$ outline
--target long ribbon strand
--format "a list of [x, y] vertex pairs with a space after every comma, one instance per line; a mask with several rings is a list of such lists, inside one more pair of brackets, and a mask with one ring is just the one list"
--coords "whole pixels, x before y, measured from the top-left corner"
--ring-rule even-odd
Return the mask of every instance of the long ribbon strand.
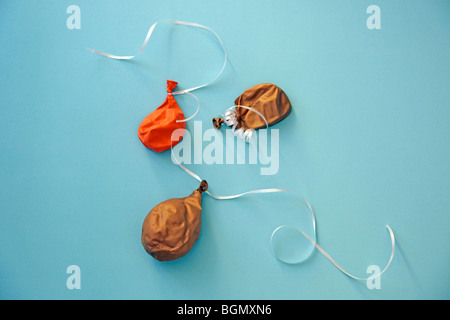
[[228, 55], [224, 45], [221, 39], [217, 33], [211, 29], [203, 25], [196, 23], [187, 22], [174, 20], [161, 20], [154, 23], [149, 29], [142, 45], [139, 51], [135, 55], [127, 56], [121, 56], [103, 52], [95, 49], [87, 48], [90, 52], [104, 56], [108, 58], [119, 60], [130, 60], [141, 54], [149, 42], [152, 34], [158, 24], [163, 23], [169, 23], [203, 29], [213, 34], [218, 41], [223, 51], [224, 55], [224, 61], [222, 66], [220, 70], [213, 79], [201, 85], [187, 89], [177, 91], [170, 93], [173, 95], [188, 94], [192, 96], [196, 99], [197, 103], [197, 110], [193, 115], [186, 119], [182, 120], [178, 120], [177, 122], [185, 122], [190, 120], [195, 117], [199, 110], [200, 104], [198, 98], [190, 92], [209, 85], [215, 81], [223, 72], [226, 66], [228, 58]]
[[[313, 227], [313, 237], [311, 237], [301, 229], [294, 227], [297, 231], [307, 239], [314, 246], [308, 254], [302, 259], [295, 263], [301, 263], [308, 259], [316, 248], [337, 268], [346, 275], [356, 280], [366, 281], [369, 279], [373, 279], [380, 276], [388, 269], [393, 259], [395, 251], [395, 238], [394, 233], [390, 226], [386, 224], [386, 227], [389, 233], [391, 241], [391, 252], [390, 257], [384, 269], [377, 274], [370, 276], [366, 278], [354, 276], [341, 267], [316, 241], [316, 221], [314, 212], [309, 202], [302, 196], [296, 195], [299, 197], [306, 203], [311, 214]], [[206, 192], [208, 195], [217, 200], [229, 200], [234, 199], [251, 194], [257, 194], [281, 192], [287, 192], [295, 194], [295, 193], [287, 189], [271, 188], [269, 189], [261, 189], [249, 191], [234, 195], [220, 196], [214, 195], [207, 191]], [[202, 178], [187, 168], [178, 160], [173, 152], [173, 148], [171, 148], [171, 152], [172, 160], [184, 171], [192, 177], [200, 182], [203, 180]], [[283, 225], [276, 228], [273, 232], [270, 238], [270, 243], [273, 255], [279, 260], [285, 263], [289, 263], [277, 256], [277, 255], [273, 247], [273, 241], [275, 234], [284, 228], [290, 226]]]
[[[134, 58], [142, 52], [148, 44], [152, 34], [158, 24], [162, 22], [188, 26], [203, 29], [212, 33], [217, 39], [224, 53], [224, 62], [220, 70], [213, 79], [208, 82], [198, 86], [183, 90], [173, 92], [171, 95], [188, 94], [194, 97], [197, 102], [197, 110], [192, 116], [186, 119], [176, 121], [183, 122], [190, 120], [198, 113], [200, 105], [198, 98], [190, 92], [212, 84], [223, 72], [227, 62], [227, 52], [222, 41], [216, 32], [209, 28], [200, 24], [173, 20], [161, 20], [154, 23], [149, 29], [145, 39], [140, 49], [137, 54], [130, 56], [120, 56], [103, 52], [93, 49], [87, 48], [88, 51], [113, 59], [122, 60], [129, 60]], [[387, 270], [393, 260], [395, 249], [395, 237], [393, 232], [389, 225], [386, 225], [391, 239], [392, 251], [388, 262], [384, 269], [379, 274], [366, 278], [356, 277], [346, 271], [320, 246], [316, 243], [316, 225], [315, 216], [312, 208], [308, 201], [303, 196], [299, 196], [305, 201], [310, 211], [313, 225], [313, 238], [300, 229], [295, 228], [309, 241], [332, 263], [342, 272], [353, 279], [360, 280], [367, 280], [371, 278], [378, 277]], [[276, 188], [262, 189], [249, 191], [234, 195], [222, 196], [213, 195], [208, 191], [205, 192], [213, 198], [217, 200], [227, 200], [234, 199], [251, 194], [259, 194], [281, 192], [293, 192], [289, 190]], [[182, 165], [175, 156], [171, 147], [171, 152], [172, 158], [181, 169], [200, 182], [203, 181], [199, 176]], [[233, 132], [249, 141], [251, 138], [252, 131], [247, 133], [237, 130], [235, 133], [236, 125], [229, 116], [229, 125], [233, 126]], [[273, 240], [275, 234], [280, 230], [288, 226], [280, 226], [273, 231], [270, 239], [273, 250]], [[263, 115], [256, 110], [243, 106], [238, 106], [246, 108], [258, 113], [265, 121], [267, 126], [267, 122]], [[304, 259], [296, 263], [304, 262], [312, 253], [314, 248], [311, 251]], [[272, 249], [273, 255], [281, 261], [286, 262], [279, 258]], [[226, 111], [228, 111], [237, 106], [233, 106]]]

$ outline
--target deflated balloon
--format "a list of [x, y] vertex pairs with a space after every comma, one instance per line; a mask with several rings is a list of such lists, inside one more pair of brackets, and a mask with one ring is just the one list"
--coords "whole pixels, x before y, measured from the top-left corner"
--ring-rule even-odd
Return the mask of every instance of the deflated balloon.
[[[266, 120], [269, 126], [276, 124], [286, 118], [291, 113], [291, 104], [289, 99], [283, 90], [274, 84], [268, 83], [262, 83], [254, 86], [244, 91], [235, 101], [235, 106], [234, 117], [236, 120], [236, 129], [242, 128], [244, 131], [248, 129], [260, 129], [266, 127], [266, 123], [260, 115], [261, 113]], [[213, 125], [218, 130], [225, 121], [221, 118], [213, 118]], [[258, 112], [252, 112], [252, 109]], [[247, 107], [247, 108], [240, 107], [242, 106]]]
[[[183, 136], [185, 131], [185, 122], [177, 122], [177, 120], [185, 120], [184, 115], [182, 111], [179, 107], [172, 93], [172, 91], [177, 87], [177, 82], [169, 80], [167, 80], [167, 90], [168, 94], [163, 104], [151, 113], [143, 120], [138, 129], [138, 136], [142, 143], [148, 148], [156, 152], [160, 152], [168, 150], [179, 142]], [[172, 134], [177, 128], [181, 134], [172, 140]]]
[[174, 260], [182, 257], [190, 251], [199, 237], [201, 225], [201, 208], [202, 192], [206, 191], [208, 187], [207, 182], [203, 180], [197, 190], [187, 197], [170, 199], [163, 202], [154, 207], [148, 214], [143, 222], [141, 240], [146, 251], [156, 259], [160, 261]]

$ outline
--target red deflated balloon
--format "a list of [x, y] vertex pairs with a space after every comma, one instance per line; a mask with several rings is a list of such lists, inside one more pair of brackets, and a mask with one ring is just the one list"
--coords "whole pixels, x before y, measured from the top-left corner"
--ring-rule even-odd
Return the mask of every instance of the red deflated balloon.
[[[179, 107], [172, 93], [172, 91], [177, 87], [177, 82], [169, 80], [167, 80], [167, 90], [168, 94], [163, 104], [145, 118], [140, 125], [138, 129], [138, 136], [142, 143], [148, 148], [156, 152], [160, 152], [169, 150], [178, 143], [179, 143], [184, 135], [185, 129], [185, 122], [177, 122], [185, 119], [183, 112]], [[174, 140], [172, 142], [172, 133], [178, 129], [179, 129]]]

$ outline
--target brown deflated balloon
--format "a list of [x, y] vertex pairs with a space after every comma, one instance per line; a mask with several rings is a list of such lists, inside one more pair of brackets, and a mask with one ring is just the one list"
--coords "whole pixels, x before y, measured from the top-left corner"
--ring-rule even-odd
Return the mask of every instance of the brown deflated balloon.
[[146, 251], [156, 259], [160, 261], [165, 261], [174, 260], [183, 257], [191, 250], [199, 236], [201, 225], [201, 208], [202, 192], [206, 191], [208, 187], [207, 182], [203, 180], [197, 190], [187, 197], [170, 199], [163, 202], [154, 207], [145, 218], [142, 229], [141, 241]]
[[[291, 104], [288, 97], [282, 89], [275, 85], [270, 83], [264, 83], [252, 87], [244, 91], [235, 101], [235, 109], [234, 114], [237, 124], [236, 128], [245, 130], [250, 129], [260, 129], [266, 127], [266, 123], [259, 114], [241, 106], [249, 107], [261, 113], [266, 119], [269, 126], [276, 124], [286, 118], [291, 113]], [[224, 119], [218, 118], [213, 118], [213, 124], [216, 129], [219, 129], [224, 122]]]

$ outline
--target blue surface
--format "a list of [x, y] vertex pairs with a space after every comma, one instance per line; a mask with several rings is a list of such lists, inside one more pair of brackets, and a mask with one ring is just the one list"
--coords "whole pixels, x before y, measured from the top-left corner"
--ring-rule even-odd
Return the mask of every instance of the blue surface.
[[[450, 2], [446, 1], [208, 1], [103, 1], [4, 1], [0, 2], [0, 233], [0, 299], [450, 299], [449, 274], [450, 142]], [[229, 53], [229, 63], [220, 79], [213, 85], [195, 92], [203, 105], [195, 120], [202, 120], [203, 130], [209, 129], [211, 118], [232, 105], [235, 98], [248, 87], [263, 82], [276, 83], [289, 95], [294, 112], [275, 128], [280, 131], [279, 172], [272, 176], [260, 176], [260, 165], [191, 165], [187, 166], [209, 181], [210, 190], [218, 194], [231, 194], [259, 188], [280, 187], [300, 192], [311, 202], [317, 217], [318, 243], [349, 272], [365, 278], [367, 265], [385, 266], [391, 249], [385, 224], [392, 226], [397, 238], [397, 249], [391, 266], [382, 277], [380, 290], [369, 290], [364, 283], [346, 277], [318, 252], [303, 264], [287, 266], [270, 255], [269, 236], [278, 225], [290, 224], [311, 230], [304, 204], [287, 194], [256, 195], [227, 202], [204, 197], [201, 236], [192, 251], [180, 260], [160, 264], [145, 253], [139, 240], [143, 218], [153, 206], [168, 198], [188, 196], [199, 184], [172, 163], [168, 152], [158, 154], [144, 148], [137, 137], [137, 129], [143, 118], [165, 100], [165, 79], [177, 80], [184, 89], [206, 82], [219, 70], [223, 55], [211, 36], [188, 28], [165, 25], [155, 32], [149, 46], [134, 62], [114, 61], [87, 52], [86, 47], [124, 55], [134, 54], [139, 48], [150, 24], [163, 18], [201, 23], [219, 33]], [[66, 8], [73, 3], [81, 8], [81, 30], [68, 30]], [[381, 30], [368, 30], [366, 8], [373, 3], [381, 8]], [[81, 289], [68, 290], [66, 267], [77, 264], [81, 270]], [[187, 116], [195, 110], [190, 97], [176, 97]]]

